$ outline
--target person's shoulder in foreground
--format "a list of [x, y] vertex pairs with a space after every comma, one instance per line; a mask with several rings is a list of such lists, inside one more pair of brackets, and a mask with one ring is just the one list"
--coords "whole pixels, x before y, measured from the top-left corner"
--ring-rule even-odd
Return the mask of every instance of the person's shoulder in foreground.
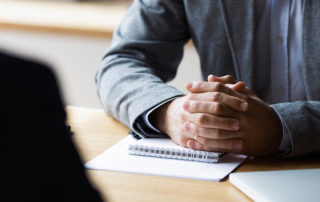
[[99, 194], [91, 185], [86, 177], [83, 165], [71, 139], [71, 135], [69, 130], [66, 126], [65, 120], [66, 116], [54, 75], [48, 67], [29, 60], [22, 59], [0, 53], [0, 60], [1, 104], [0, 115], [1, 123], [0, 152], [2, 165], [0, 169], [1, 183], [0, 200], [12, 202], [31, 201], [101, 201]]

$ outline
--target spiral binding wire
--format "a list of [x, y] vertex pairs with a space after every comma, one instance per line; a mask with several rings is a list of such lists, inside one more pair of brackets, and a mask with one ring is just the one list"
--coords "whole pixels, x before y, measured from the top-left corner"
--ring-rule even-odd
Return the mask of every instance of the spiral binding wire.
[[143, 145], [129, 145], [129, 154], [142, 156], [146, 156], [162, 158], [174, 159], [181, 160], [196, 161], [209, 163], [218, 162], [219, 156], [217, 153], [214, 153], [203, 151], [188, 150], [165, 148], [155, 147], [151, 147]]

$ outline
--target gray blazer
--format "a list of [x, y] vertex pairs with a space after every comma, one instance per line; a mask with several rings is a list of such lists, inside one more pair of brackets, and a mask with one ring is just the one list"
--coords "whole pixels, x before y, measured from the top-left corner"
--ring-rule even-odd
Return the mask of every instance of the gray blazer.
[[[110, 48], [104, 56], [96, 77], [98, 93], [105, 110], [114, 117], [138, 132], [143, 133], [143, 127], [136, 127], [143, 113], [162, 102], [173, 97], [182, 95], [182, 92], [164, 83], [175, 77], [178, 65], [183, 55], [183, 48], [188, 39], [192, 40], [199, 54], [203, 79], [209, 74], [222, 75], [231, 74], [238, 80], [244, 81], [251, 89], [255, 90], [253, 79], [254, 61], [255, 13], [253, 0], [135, 0], [122, 22], [114, 34], [113, 42]], [[285, 157], [294, 157], [320, 151], [320, 56], [320, 1], [310, 0], [305, 0], [304, 10], [303, 39], [303, 51], [305, 64], [303, 71], [303, 80], [306, 90], [308, 101], [304, 101], [274, 104], [273, 107], [289, 130], [292, 147], [285, 152]]]

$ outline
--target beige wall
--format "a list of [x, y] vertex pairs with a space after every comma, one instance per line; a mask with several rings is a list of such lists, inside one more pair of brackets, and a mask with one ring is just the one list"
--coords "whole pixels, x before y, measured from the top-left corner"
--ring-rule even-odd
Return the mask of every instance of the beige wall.
[[[44, 61], [52, 65], [59, 78], [66, 104], [71, 105], [91, 107], [101, 107], [97, 97], [94, 80], [94, 75], [100, 61], [100, 59], [104, 52], [110, 44], [110, 40], [106, 39], [65, 35], [61, 35], [32, 32], [25, 32], [0, 29], [0, 49], [2, 49], [22, 55]], [[193, 48], [188, 46], [185, 50], [185, 55], [179, 69], [177, 78], [169, 84], [183, 90], [184, 88], [185, 82], [191, 80], [199, 80], [200, 78], [198, 57]]]

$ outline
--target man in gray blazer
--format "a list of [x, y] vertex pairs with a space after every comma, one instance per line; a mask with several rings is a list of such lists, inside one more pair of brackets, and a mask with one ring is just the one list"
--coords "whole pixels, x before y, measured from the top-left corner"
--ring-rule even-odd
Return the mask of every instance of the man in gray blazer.
[[[295, 157], [320, 151], [320, 58], [318, 54], [320, 50], [320, 1], [308, 0], [286, 0], [282, 1], [270, 0], [140, 0], [136, 0], [132, 5], [124, 19], [114, 34], [112, 46], [105, 55], [96, 76], [99, 97], [106, 111], [120, 121], [133, 129], [141, 137], [155, 137], [168, 134], [174, 142], [193, 149], [212, 151], [225, 151], [260, 156], [280, 154], [285, 157]], [[178, 65], [183, 55], [183, 47], [191, 38], [200, 57], [203, 81], [188, 82], [186, 88], [190, 93], [186, 95], [165, 83], [175, 77]]]

